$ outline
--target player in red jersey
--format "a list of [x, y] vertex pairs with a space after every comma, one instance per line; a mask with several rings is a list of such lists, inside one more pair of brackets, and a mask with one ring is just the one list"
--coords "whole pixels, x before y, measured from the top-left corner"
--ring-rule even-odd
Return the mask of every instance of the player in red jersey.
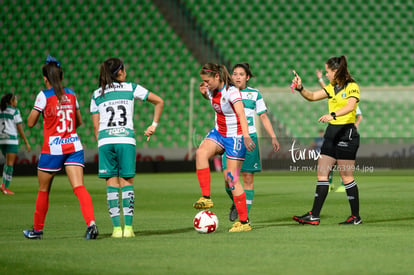
[[64, 166], [73, 190], [79, 201], [82, 214], [87, 225], [85, 239], [95, 239], [98, 235], [98, 230], [95, 221], [92, 200], [83, 183], [84, 152], [79, 138], [76, 132], [76, 128], [82, 124], [82, 120], [78, 102], [75, 93], [71, 90], [62, 86], [63, 73], [59, 61], [49, 55], [46, 60], [46, 64], [42, 67], [43, 77], [46, 88], [37, 95], [35, 105], [28, 118], [28, 126], [31, 128], [35, 126], [41, 114], [44, 121], [44, 140], [38, 164], [38, 177], [39, 187], [34, 218], [34, 228], [31, 230], [23, 230], [24, 236], [29, 239], [42, 239], [44, 224], [49, 205], [49, 194], [52, 182], [55, 175]]
[[249, 231], [252, 229], [249, 223], [247, 215], [246, 198], [244, 190], [240, 183], [239, 176], [242, 163], [245, 157], [246, 150], [252, 151], [255, 146], [248, 132], [248, 126], [241, 97], [240, 90], [234, 86], [231, 78], [225, 66], [212, 63], [207, 63], [202, 68], [200, 72], [200, 76], [203, 82], [200, 85], [200, 91], [203, 97], [209, 100], [215, 112], [215, 126], [205, 138], [197, 150], [196, 155], [196, 172], [202, 193], [202, 197], [192, 205], [197, 209], [205, 209], [213, 207], [213, 203], [210, 197], [210, 178], [209, 159], [214, 156], [226, 152], [228, 173], [227, 174], [227, 180], [231, 189], [236, 207], [239, 214], [239, 221], [233, 224], [229, 232], [238, 232]]

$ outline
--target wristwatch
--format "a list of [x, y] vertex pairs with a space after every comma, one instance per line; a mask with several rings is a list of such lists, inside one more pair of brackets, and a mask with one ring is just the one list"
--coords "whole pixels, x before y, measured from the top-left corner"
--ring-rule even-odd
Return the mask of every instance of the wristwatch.
[[335, 112], [331, 112], [330, 115], [334, 118], [332, 119], [336, 120], [336, 113]]

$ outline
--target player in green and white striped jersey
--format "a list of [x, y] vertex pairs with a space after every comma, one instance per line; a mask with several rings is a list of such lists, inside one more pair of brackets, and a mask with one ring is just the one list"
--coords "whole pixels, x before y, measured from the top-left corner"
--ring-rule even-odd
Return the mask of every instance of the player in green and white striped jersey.
[[0, 104], [0, 148], [6, 159], [4, 164], [2, 182], [0, 187], [3, 194], [8, 195], [13, 195], [14, 193], [8, 188], [12, 180], [13, 172], [13, 166], [17, 155], [19, 142], [18, 139], [19, 134], [23, 139], [29, 152], [31, 149], [22, 127], [22, 120], [20, 112], [17, 108], [17, 99], [15, 95], [11, 93], [9, 93], [2, 96]]
[[[151, 102], [154, 106], [153, 123], [148, 127], [144, 133], [147, 137], [147, 142], [155, 131], [159, 121], [164, 105], [164, 101], [158, 96], [139, 85], [134, 83], [126, 82], [126, 71], [123, 62], [117, 58], [108, 58], [101, 66], [99, 81], [99, 89], [95, 90], [92, 96], [90, 110], [92, 117], [95, 136], [98, 142], [99, 158], [99, 177], [106, 179], [107, 191], [107, 200], [110, 216], [114, 227], [112, 237], [118, 238], [123, 237], [134, 237], [134, 232], [132, 226], [134, 211], [134, 196], [133, 180], [135, 175], [136, 159], [136, 142], [133, 122], [134, 108], [134, 99]], [[122, 203], [124, 218], [124, 230], [122, 231], [120, 219], [120, 212], [119, 193], [120, 189], [122, 194]]]
[[[240, 89], [244, 106], [245, 114], [247, 119], [249, 130], [249, 134], [256, 146], [254, 150], [250, 152], [247, 152], [241, 169], [243, 180], [246, 197], [247, 209], [249, 215], [254, 196], [254, 173], [261, 171], [261, 166], [257, 133], [255, 123], [255, 116], [258, 115], [266, 131], [271, 138], [274, 153], [281, 149], [270, 121], [267, 115], [267, 109], [263, 97], [258, 90], [247, 86], [249, 78], [253, 77], [249, 63], [239, 63], [234, 66], [233, 69], [232, 79], [236, 87]], [[226, 158], [224, 154], [222, 159], [225, 178], [225, 185], [226, 191], [231, 199], [233, 200], [232, 194], [228, 184], [226, 181]], [[230, 209], [229, 218], [231, 222], [237, 219], [237, 211], [233, 203]]]

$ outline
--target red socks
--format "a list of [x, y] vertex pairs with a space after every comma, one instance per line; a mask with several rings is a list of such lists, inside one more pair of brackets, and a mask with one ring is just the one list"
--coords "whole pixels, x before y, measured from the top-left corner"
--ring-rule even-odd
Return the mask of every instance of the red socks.
[[246, 221], [248, 220], [247, 213], [246, 194], [243, 192], [241, 195], [237, 196], [233, 196], [235, 205], [239, 216], [239, 221]]
[[[210, 171], [209, 167], [204, 169], [199, 169], [196, 171], [198, 180], [201, 188], [202, 194], [204, 196], [209, 197], [210, 195], [210, 183], [211, 179], [210, 175]], [[241, 195], [237, 196], [233, 196], [235, 205], [239, 216], [239, 220], [242, 221], [247, 221], [248, 219], [247, 215], [246, 194], [243, 192]]]
[[[49, 206], [49, 192], [42, 191], [38, 191], [38, 194], [36, 202], [36, 207], [34, 217], [34, 230], [39, 231], [43, 230], [46, 216]], [[73, 190], [79, 201], [81, 209], [81, 211], [87, 225], [89, 226], [91, 222], [95, 220], [93, 207], [92, 200], [88, 192], [84, 186], [79, 186]]]
[[87, 225], [88, 227], [92, 221], [95, 221], [94, 212], [91, 196], [83, 185], [82, 185], [73, 189], [73, 191], [77, 197], [79, 201], [82, 214]]
[[201, 188], [202, 194], [204, 196], [210, 197], [210, 183], [211, 179], [210, 174], [210, 170], [209, 168], [205, 168], [203, 169], [198, 169], [196, 172], [199, 183]]
[[49, 203], [49, 193], [44, 191], [38, 191], [38, 194], [36, 202], [36, 207], [34, 217], [34, 230], [39, 231], [43, 230], [44, 226], [45, 218], [48, 211]]

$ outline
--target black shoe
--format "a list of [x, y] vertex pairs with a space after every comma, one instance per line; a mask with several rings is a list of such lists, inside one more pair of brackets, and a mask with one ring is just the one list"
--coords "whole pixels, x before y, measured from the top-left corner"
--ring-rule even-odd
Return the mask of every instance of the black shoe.
[[357, 217], [352, 215], [345, 221], [338, 224], [341, 225], [353, 225], [362, 224], [362, 219], [359, 217]]
[[98, 229], [96, 225], [97, 224], [94, 224], [88, 227], [87, 228], [85, 235], [85, 239], [88, 240], [92, 239], [96, 239], [99, 234]]
[[299, 223], [304, 224], [319, 225], [320, 222], [320, 218], [312, 215], [312, 212], [309, 212], [301, 216], [293, 216], [293, 220], [294, 220]]
[[238, 213], [236, 208], [234, 204], [233, 203], [230, 209], [229, 216], [229, 220], [233, 222], [234, 221], [238, 218]]
[[28, 229], [23, 231], [24, 236], [28, 239], [38, 239], [38, 240], [42, 239], [43, 235], [43, 231], [37, 231], [33, 229], [32, 230]]

